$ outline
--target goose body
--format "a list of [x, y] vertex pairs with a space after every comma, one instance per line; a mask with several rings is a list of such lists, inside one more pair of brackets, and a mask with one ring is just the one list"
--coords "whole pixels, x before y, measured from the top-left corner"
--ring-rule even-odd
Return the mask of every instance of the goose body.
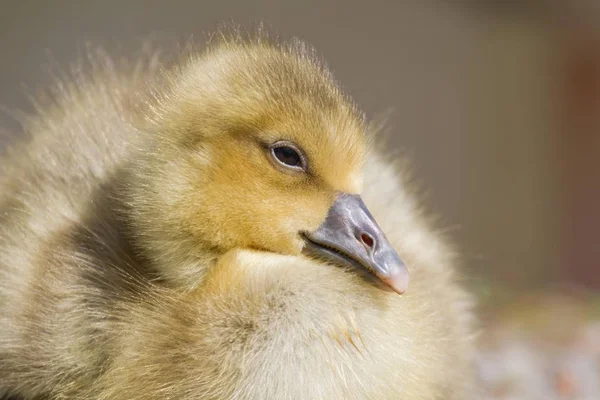
[[[56, 86], [51, 99], [38, 103], [36, 114], [23, 121], [26, 140], [7, 151], [0, 164], [0, 392], [32, 399], [42, 396], [51, 399], [341, 399], [465, 400], [473, 393], [470, 296], [457, 284], [451, 251], [423, 217], [399, 169], [376, 150], [369, 154], [361, 138], [366, 128], [352, 103], [340, 92], [327, 71], [304, 46], [232, 40], [168, 69], [152, 65], [118, 66], [103, 58], [95, 58], [89, 73], [75, 75]], [[386, 239], [410, 271], [409, 289], [387, 280], [367, 265], [362, 272], [305, 254], [303, 233], [318, 232], [339, 193], [359, 193], [385, 236], [374, 233], [377, 244]], [[290, 140], [304, 152], [299, 162], [287, 147], [284, 153], [249, 143], [250, 132], [264, 142]]]

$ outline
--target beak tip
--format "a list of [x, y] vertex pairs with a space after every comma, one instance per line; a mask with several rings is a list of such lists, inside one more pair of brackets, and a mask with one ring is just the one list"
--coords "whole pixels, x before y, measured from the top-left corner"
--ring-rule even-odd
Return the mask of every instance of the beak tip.
[[409, 278], [409, 273], [405, 270], [400, 269], [395, 271], [388, 277], [382, 280], [397, 293], [400, 295], [404, 294], [408, 288], [410, 279]]

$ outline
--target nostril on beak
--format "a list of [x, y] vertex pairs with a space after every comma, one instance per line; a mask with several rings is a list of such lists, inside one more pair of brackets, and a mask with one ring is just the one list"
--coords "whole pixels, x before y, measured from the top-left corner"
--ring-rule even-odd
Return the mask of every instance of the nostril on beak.
[[371, 249], [374, 247], [375, 243], [374, 238], [370, 235], [367, 233], [361, 233], [360, 238], [361, 242], [369, 249]]

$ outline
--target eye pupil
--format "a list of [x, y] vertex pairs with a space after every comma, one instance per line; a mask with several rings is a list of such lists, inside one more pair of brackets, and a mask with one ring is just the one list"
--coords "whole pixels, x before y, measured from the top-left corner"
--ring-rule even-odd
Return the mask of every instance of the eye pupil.
[[282, 163], [289, 166], [295, 166], [293, 167], [301, 166], [301, 158], [297, 151], [290, 147], [284, 146], [273, 149], [273, 152], [276, 158]]

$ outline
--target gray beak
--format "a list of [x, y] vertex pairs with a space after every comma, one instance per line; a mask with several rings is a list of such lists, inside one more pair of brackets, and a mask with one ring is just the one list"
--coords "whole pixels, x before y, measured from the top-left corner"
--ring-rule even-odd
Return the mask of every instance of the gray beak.
[[407, 289], [409, 281], [408, 270], [377, 224], [359, 195], [353, 195], [342, 193], [337, 198], [329, 211], [324, 223], [314, 232], [303, 234], [306, 241], [304, 251], [310, 255], [349, 267], [356, 267], [369, 272], [390, 288], [399, 294], [404, 293]]

